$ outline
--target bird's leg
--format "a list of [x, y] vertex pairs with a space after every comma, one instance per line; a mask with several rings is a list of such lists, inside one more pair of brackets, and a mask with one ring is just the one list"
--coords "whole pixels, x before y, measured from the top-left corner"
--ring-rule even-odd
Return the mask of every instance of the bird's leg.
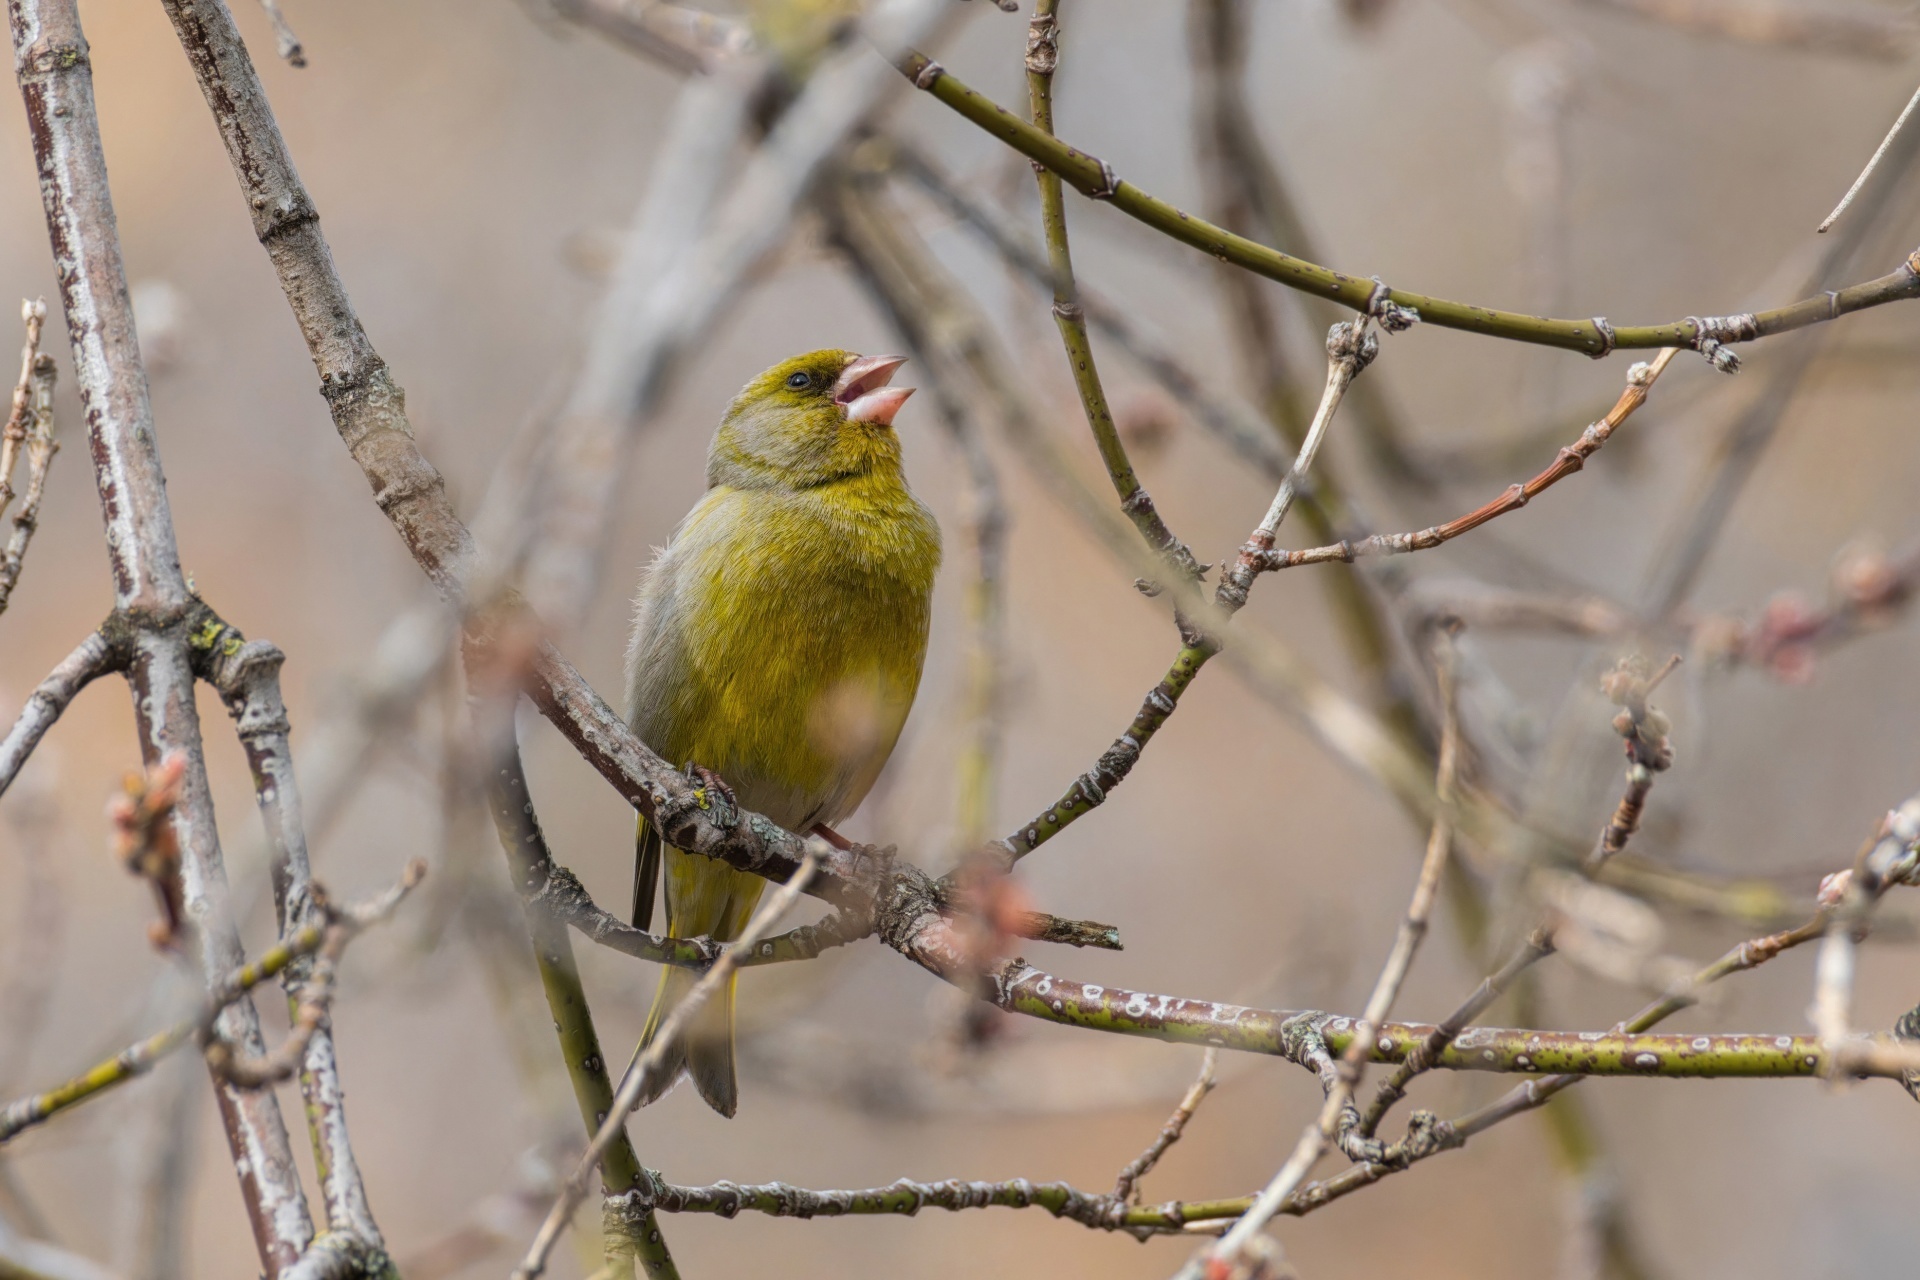
[[702, 808], [706, 808], [708, 795], [716, 795], [722, 799], [727, 807], [736, 810], [740, 807], [731, 788], [720, 776], [704, 766], [691, 762], [686, 766], [685, 773], [689, 781], [695, 784], [698, 790]]
[[816, 823], [810, 830], [811, 834], [817, 835], [837, 850], [844, 851], [850, 851], [855, 847], [854, 843], [823, 823]]

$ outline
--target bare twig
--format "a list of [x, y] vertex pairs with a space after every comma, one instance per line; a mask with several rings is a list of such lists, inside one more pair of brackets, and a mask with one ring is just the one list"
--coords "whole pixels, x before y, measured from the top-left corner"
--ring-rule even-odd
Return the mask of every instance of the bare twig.
[[[1085, 315], [1077, 296], [1066, 223], [1063, 187], [1058, 173], [1036, 165], [1042, 217], [1053, 287], [1053, 310], [1078, 395], [1104, 465], [1124, 512], [1153, 550], [1166, 558], [1172, 573], [1197, 579], [1203, 571], [1190, 550], [1167, 526], [1135, 472], [1115, 424], [1093, 357]], [[1037, 0], [1029, 28], [1025, 61], [1033, 127], [1050, 138], [1053, 132], [1052, 83], [1059, 56], [1058, 0]]]
[[1368, 331], [1368, 318], [1364, 316], [1357, 322], [1339, 322], [1329, 330], [1326, 342], [1327, 361], [1326, 378], [1321, 400], [1293, 463], [1280, 484], [1264, 518], [1238, 553], [1232, 568], [1224, 573], [1216, 596], [1221, 607], [1231, 613], [1244, 605], [1255, 576], [1273, 567], [1273, 550], [1279, 528], [1289, 511], [1349, 387], [1378, 355], [1378, 339]]
[[33, 375], [40, 354], [39, 349], [46, 311], [44, 298], [22, 302], [22, 318], [26, 331], [19, 377], [12, 394], [10, 412], [4, 428], [0, 433], [0, 515], [4, 513], [16, 494], [11, 482], [20, 449], [29, 436], [32, 413]]
[[0, 795], [5, 793], [39, 742], [80, 691], [97, 678], [124, 669], [127, 655], [100, 630], [89, 634], [33, 691], [0, 745]]
[[[1587, 1077], [1563, 1072], [1523, 1082], [1494, 1103], [1454, 1120], [1414, 1128], [1406, 1141], [1388, 1149], [1388, 1161], [1364, 1163], [1331, 1178], [1302, 1187], [1281, 1211], [1298, 1216], [1315, 1210], [1439, 1152], [1458, 1148], [1472, 1137], [1509, 1118], [1544, 1105], [1549, 1099]], [[1798, 928], [1742, 943], [1696, 974], [1689, 990], [1670, 994], [1615, 1027], [1609, 1036], [1627, 1035], [1639, 1040], [1649, 1039], [1641, 1033], [1672, 1014], [1699, 1002], [1698, 990], [1729, 975], [1756, 967], [1790, 948], [1821, 936], [1825, 914]], [[1897, 1062], [1877, 1059], [1861, 1045], [1854, 1060], [1861, 1072], [1899, 1077]], [[1809, 1075], [1815, 1075], [1825, 1063], [1817, 1049], [1803, 1054], [1800, 1061]], [[1489, 1033], [1484, 1028], [1460, 1039], [1461, 1048], [1477, 1047]], [[1811, 1038], [1778, 1037], [1776, 1041], [1812, 1047], [1819, 1043]], [[1695, 1037], [1686, 1042], [1696, 1044], [1711, 1037]]]
[[[19, 509], [12, 517], [12, 529], [0, 558], [0, 612], [5, 610], [20, 576], [26, 551], [38, 527], [38, 518], [50, 464], [60, 446], [54, 437], [53, 395], [57, 369], [51, 356], [40, 354], [33, 360], [28, 378], [28, 420], [23, 432], [28, 464], [27, 486]], [[13, 444], [11, 419], [8, 426], [7, 445]], [[11, 466], [4, 466], [0, 478], [11, 474]], [[0, 502], [0, 511], [7, 504]]]
[[1628, 370], [1628, 384], [1609, 413], [1588, 427], [1574, 444], [1562, 448], [1553, 463], [1527, 482], [1510, 486], [1501, 496], [1452, 521], [1415, 532], [1375, 535], [1302, 551], [1261, 549], [1252, 561], [1257, 570], [1276, 570], [1311, 564], [1352, 561], [1365, 556], [1406, 554], [1436, 547], [1526, 505], [1534, 497], [1580, 468], [1645, 401], [1653, 384], [1678, 350], [1667, 348], [1650, 363], [1637, 363]]
[[[580, 1161], [566, 1179], [552, 1209], [514, 1274], [515, 1280], [532, 1280], [545, 1272], [547, 1258], [584, 1195], [588, 1179], [606, 1151], [624, 1133], [626, 1117], [632, 1112], [677, 1039], [702, 1005], [731, 980], [738, 954], [750, 954], [769, 928], [799, 896], [818, 867], [817, 854], [811, 849], [793, 876], [762, 904], [737, 939], [666, 1016], [653, 1040], [630, 1062], [607, 1114]], [[813, 839], [815, 849], [827, 842]]]
[[[280, 688], [279, 674], [285, 655], [269, 641], [247, 639], [202, 603], [190, 640], [197, 672], [221, 694], [245, 752], [266, 837], [280, 933], [284, 934], [325, 914], [312, 881], [304, 810], [290, 745], [291, 727]], [[220, 1041], [208, 1061], [225, 1079], [251, 1088], [298, 1071], [329, 1229], [384, 1248], [351, 1144], [345, 1116], [345, 1095], [327, 1015], [338, 948], [328, 946], [310, 962], [297, 962], [284, 977], [295, 1027], [281, 1049], [259, 1060]]]
[[1117, 1205], [1128, 1205], [1138, 1198], [1137, 1184], [1181, 1137], [1198, 1107], [1215, 1086], [1216, 1048], [1209, 1046], [1204, 1052], [1198, 1075], [1154, 1140], [1119, 1172], [1111, 1195]]
[[1479, 987], [1404, 1057], [1389, 1077], [1382, 1082], [1358, 1129], [1363, 1136], [1372, 1137], [1388, 1110], [1405, 1096], [1407, 1086], [1416, 1076], [1432, 1068], [1444, 1051], [1496, 1000], [1507, 991], [1517, 977], [1536, 962], [1553, 952], [1552, 933], [1545, 929], [1536, 929], [1501, 969], [1483, 979]]
[[1856, 946], [1865, 937], [1871, 908], [1891, 885], [1912, 879], [1920, 859], [1920, 796], [1914, 796], [1886, 814], [1874, 841], [1863, 851], [1851, 871], [1840, 873], [1821, 886], [1823, 903], [1833, 904], [1816, 961], [1814, 998], [1808, 1013], [1828, 1058], [1828, 1069], [1836, 1075], [1845, 1075], [1852, 1059], [1859, 1056], [1850, 1030]]
[[[189, 652], [182, 627], [192, 596], [180, 567], [126, 282], [95, 109], [87, 48], [73, 0], [17, 0], [8, 7], [15, 59], [60, 288], [105, 524], [118, 612], [139, 621], [130, 640], [128, 670], [143, 758], [149, 769], [176, 752], [187, 764], [173, 826], [182, 854], [182, 884], [186, 910], [194, 918], [199, 964], [208, 977], [238, 968], [244, 956], [233, 920], [201, 746]], [[265, 1271], [276, 1276], [297, 1258], [311, 1236], [310, 1217], [277, 1101], [269, 1092], [245, 1093], [217, 1080], [216, 1092], [240, 1187]], [[256, 1011], [244, 995], [218, 1015], [221, 1034], [253, 1053], [263, 1049]]]
[[1914, 94], [1899, 114], [1888, 132], [1859, 175], [1834, 209], [1816, 229], [1820, 233], [1826, 233], [1853, 201], [1855, 197], [1875, 170], [1916, 108], [1920, 106], [1920, 88]]
[[1671, 724], [1665, 715], [1647, 704], [1647, 697], [1680, 663], [1677, 653], [1658, 671], [1649, 676], [1645, 661], [1636, 657], [1624, 659], [1602, 684], [1610, 700], [1623, 708], [1611, 727], [1624, 738], [1628, 764], [1626, 787], [1612, 817], [1605, 826], [1586, 865], [1590, 874], [1621, 851], [1637, 830], [1655, 774], [1671, 767], [1675, 755], [1666, 734]]
[[331, 913], [326, 922], [305, 926], [263, 954], [259, 961], [237, 968], [213, 984], [197, 1015], [128, 1047], [115, 1057], [50, 1090], [13, 1102], [0, 1110], [0, 1143], [64, 1110], [149, 1071], [160, 1058], [199, 1038], [215, 1035], [220, 1014], [256, 986], [285, 971], [291, 965], [329, 945], [342, 946], [357, 933], [387, 917], [424, 873], [424, 863], [412, 862], [399, 884], [369, 903]]
[[10, 413], [0, 437], [0, 514], [4, 514], [15, 496], [12, 480], [21, 449], [27, 454], [27, 484], [21, 508], [13, 517], [13, 530], [0, 556], [0, 612], [4, 611], [20, 575], [24, 554], [36, 529], [49, 466], [58, 446], [53, 437], [53, 394], [56, 370], [52, 357], [38, 351], [47, 307], [43, 298], [23, 303], [22, 316], [27, 330], [19, 379], [13, 392]]
[[1354, 1159], [1380, 1159], [1381, 1147], [1363, 1130], [1361, 1117], [1352, 1105], [1352, 1095], [1374, 1046], [1376, 1031], [1393, 1005], [1425, 933], [1453, 841], [1453, 802], [1460, 740], [1455, 694], [1455, 675], [1451, 639], [1444, 630], [1435, 633], [1435, 664], [1444, 719], [1435, 788], [1438, 804], [1425, 855], [1406, 914], [1352, 1039], [1333, 1068], [1321, 1114], [1303, 1133], [1292, 1154], [1243, 1217], [1209, 1254], [1208, 1269], [1224, 1265], [1229, 1274], [1247, 1263], [1248, 1241], [1258, 1234], [1305, 1177], [1329, 1143], [1340, 1145]]
[[1920, 250], [1890, 273], [1870, 281], [1767, 311], [1719, 317], [1692, 316], [1662, 325], [1616, 326], [1600, 320], [1553, 319], [1510, 312], [1379, 286], [1370, 277], [1339, 272], [1240, 237], [1151, 196], [1116, 176], [1111, 165], [1029, 124], [966, 85], [925, 55], [915, 52], [896, 63], [903, 75], [959, 114], [1088, 195], [1100, 199], [1174, 239], [1292, 287], [1365, 311], [1375, 300], [1410, 310], [1429, 323], [1511, 340], [1565, 348], [1601, 357], [1614, 350], [1683, 346], [1714, 354], [1726, 346], [1829, 321], [1851, 312], [1920, 296]]

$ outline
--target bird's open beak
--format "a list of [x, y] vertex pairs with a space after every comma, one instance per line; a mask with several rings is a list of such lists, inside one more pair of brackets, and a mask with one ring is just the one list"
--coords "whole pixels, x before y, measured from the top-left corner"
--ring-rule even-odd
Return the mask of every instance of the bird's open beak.
[[895, 415], [913, 392], [914, 388], [893, 388], [888, 385], [893, 375], [906, 361], [906, 356], [862, 356], [846, 367], [834, 387], [834, 402], [845, 406], [849, 421], [891, 425]]

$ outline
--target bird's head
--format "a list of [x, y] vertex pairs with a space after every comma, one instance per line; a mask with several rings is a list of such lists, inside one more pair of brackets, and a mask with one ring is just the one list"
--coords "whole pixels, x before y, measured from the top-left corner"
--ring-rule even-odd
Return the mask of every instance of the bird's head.
[[861, 356], [842, 350], [821, 350], [780, 362], [747, 383], [728, 408], [709, 455], [709, 482], [744, 487], [806, 488], [899, 465], [900, 451], [891, 423], [913, 389], [887, 385], [906, 358], [895, 356]]

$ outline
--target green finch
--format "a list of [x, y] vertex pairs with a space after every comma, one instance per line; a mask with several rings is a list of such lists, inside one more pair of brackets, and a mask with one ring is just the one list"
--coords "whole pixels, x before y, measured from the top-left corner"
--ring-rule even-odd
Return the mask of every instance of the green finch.
[[[895, 746], [921, 678], [941, 536], [932, 515], [906, 485], [893, 419], [912, 391], [886, 385], [905, 359], [826, 349], [782, 362], [750, 381], [730, 404], [710, 448], [705, 493], [642, 578], [627, 659], [628, 720], [639, 737], [670, 761], [718, 774], [742, 806], [797, 832], [837, 822], [855, 811]], [[667, 934], [735, 939], [750, 918], [766, 882], [716, 861], [668, 847], [642, 817], [638, 831], [633, 921], [650, 928], [656, 884], [664, 869]], [[649, 1102], [687, 1072], [709, 1106], [730, 1117], [738, 1106], [733, 1044], [734, 986], [698, 1011], [656, 1078]], [[698, 974], [673, 966], [664, 972], [642, 1041], [646, 1044]]]

